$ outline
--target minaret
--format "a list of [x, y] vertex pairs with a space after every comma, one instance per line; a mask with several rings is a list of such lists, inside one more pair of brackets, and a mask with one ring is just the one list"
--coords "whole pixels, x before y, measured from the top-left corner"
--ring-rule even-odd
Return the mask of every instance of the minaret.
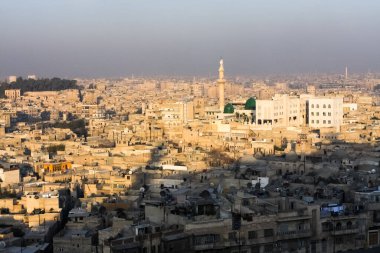
[[219, 108], [222, 114], [224, 110], [224, 84], [225, 86], [224, 72], [223, 59], [220, 60], [219, 74], [219, 78], [217, 82], [218, 82], [219, 92]]
[[345, 80], [349, 79], [348, 78], [348, 68], [346, 65], [345, 72]]

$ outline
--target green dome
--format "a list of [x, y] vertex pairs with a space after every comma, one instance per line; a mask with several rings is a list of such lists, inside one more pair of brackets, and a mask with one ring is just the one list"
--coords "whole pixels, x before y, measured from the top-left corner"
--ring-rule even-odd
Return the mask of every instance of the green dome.
[[230, 114], [234, 113], [234, 108], [232, 104], [230, 103], [229, 103], [225, 105], [224, 109], [224, 113]]
[[248, 99], [245, 104], [245, 110], [255, 110], [256, 108], [256, 101], [255, 99], [251, 97], [251, 98]]

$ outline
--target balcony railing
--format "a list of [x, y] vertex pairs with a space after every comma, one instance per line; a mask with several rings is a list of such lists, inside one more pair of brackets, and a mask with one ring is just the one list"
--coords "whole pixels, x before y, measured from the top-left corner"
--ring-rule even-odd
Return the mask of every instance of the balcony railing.
[[215, 243], [206, 243], [208, 244], [194, 245], [194, 249], [197, 250], [203, 250], [214, 249], [215, 247]]
[[331, 233], [333, 235], [337, 235], [352, 234], [357, 233], [359, 232], [359, 228], [357, 227], [351, 227], [349, 228], [345, 227], [341, 227], [343, 228], [332, 230]]
[[285, 239], [309, 237], [311, 236], [311, 230], [307, 229], [305, 231], [305, 229], [303, 230], [289, 231], [277, 232], [277, 239]]

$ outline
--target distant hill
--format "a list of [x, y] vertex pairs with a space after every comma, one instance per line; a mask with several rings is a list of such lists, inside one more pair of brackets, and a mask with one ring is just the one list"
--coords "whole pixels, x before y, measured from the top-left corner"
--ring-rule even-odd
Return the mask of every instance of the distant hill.
[[80, 86], [77, 85], [76, 80], [69, 80], [57, 78], [47, 79], [39, 79], [35, 80], [31, 79], [23, 79], [20, 77], [15, 81], [17, 82], [7, 83], [5, 82], [0, 84], [0, 97], [3, 98], [5, 97], [4, 91], [8, 89], [20, 89], [22, 95], [24, 92], [35, 91], [57, 91], [69, 89], [80, 89]]

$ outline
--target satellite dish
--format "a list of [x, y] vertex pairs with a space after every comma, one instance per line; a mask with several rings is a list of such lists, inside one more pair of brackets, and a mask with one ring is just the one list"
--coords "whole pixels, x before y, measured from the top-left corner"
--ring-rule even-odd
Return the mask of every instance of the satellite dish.
[[0, 241], [0, 249], [4, 249], [6, 247], [6, 243], [4, 241]]
[[144, 191], [145, 193], [145, 188], [143, 187], [141, 187], [139, 191], [143, 193]]

